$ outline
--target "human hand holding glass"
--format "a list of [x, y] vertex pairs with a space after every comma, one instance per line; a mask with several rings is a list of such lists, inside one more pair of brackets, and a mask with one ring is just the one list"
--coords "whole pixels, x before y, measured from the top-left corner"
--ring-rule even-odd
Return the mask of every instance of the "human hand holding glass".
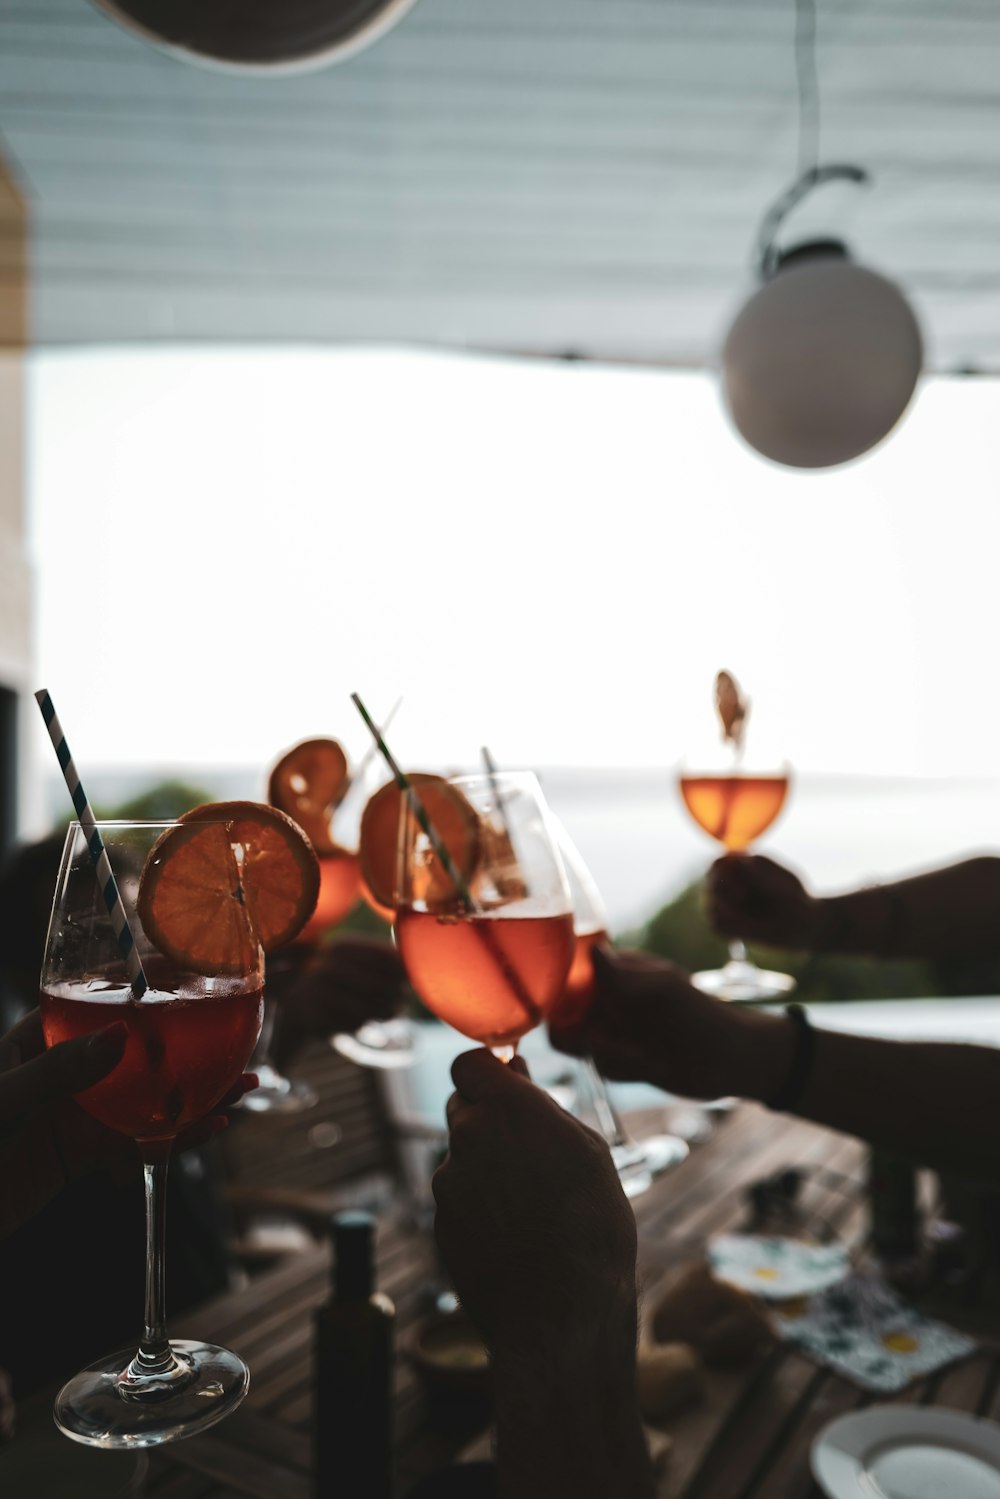
[[[250, 1378], [243, 1360], [227, 1349], [195, 1341], [168, 1342], [164, 1327], [164, 1186], [172, 1145], [185, 1128], [210, 1113], [239, 1079], [257, 1041], [262, 1015], [263, 954], [246, 905], [237, 899], [227, 900], [225, 932], [210, 922], [213, 942], [218, 934], [220, 960], [213, 973], [169, 958], [153, 944], [138, 917], [130, 917], [135, 943], [150, 989], [135, 999], [113, 922], [100, 892], [85, 833], [75, 822], [67, 833], [41, 975], [41, 1020], [48, 1047], [120, 1023], [126, 1031], [121, 1059], [106, 1076], [77, 1096], [77, 1103], [102, 1124], [137, 1142], [145, 1176], [147, 1241], [144, 1329], [138, 1352], [116, 1352], [69, 1381], [58, 1394], [54, 1414], [59, 1429], [79, 1442], [102, 1447], [145, 1447], [189, 1435], [217, 1422], [242, 1400]], [[235, 869], [241, 860], [241, 846], [231, 842], [230, 824], [202, 822], [193, 828], [175, 824], [105, 824], [99, 829], [126, 910], [134, 914], [140, 877], [160, 837], [179, 831], [184, 840], [205, 839], [228, 851]]]

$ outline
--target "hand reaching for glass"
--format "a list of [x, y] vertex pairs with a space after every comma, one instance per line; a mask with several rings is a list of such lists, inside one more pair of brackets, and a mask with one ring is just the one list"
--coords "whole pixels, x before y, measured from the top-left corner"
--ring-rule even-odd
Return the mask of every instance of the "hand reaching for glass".
[[744, 1035], [764, 1017], [711, 997], [694, 987], [687, 974], [672, 964], [645, 953], [594, 949], [595, 997], [585, 1016], [575, 1025], [552, 1034], [553, 1045], [572, 1055], [585, 1055], [589, 1050], [603, 1076], [616, 1081], [646, 1081], [668, 1092], [692, 1098], [710, 1099], [741, 1092], [740, 1054]]

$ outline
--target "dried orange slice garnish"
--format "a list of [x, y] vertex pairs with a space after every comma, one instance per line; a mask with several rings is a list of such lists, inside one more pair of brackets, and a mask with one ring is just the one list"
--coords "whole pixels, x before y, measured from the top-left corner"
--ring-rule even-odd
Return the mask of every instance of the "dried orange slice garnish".
[[750, 705], [732, 674], [721, 669], [716, 675], [715, 686], [716, 707], [721, 721], [724, 741], [732, 743], [737, 749], [741, 747], [746, 729], [746, 722]]
[[[360, 835], [360, 863], [362, 879], [374, 902], [385, 911], [391, 913], [396, 905], [397, 846], [399, 833], [401, 794], [395, 782], [388, 782], [369, 799], [362, 816]], [[435, 830], [442, 840], [463, 879], [470, 881], [479, 861], [481, 845], [479, 816], [466, 797], [441, 777], [415, 771], [408, 776]], [[432, 856], [421, 871], [422, 886], [411, 893], [432, 905], [454, 901], [456, 894], [455, 885], [436, 857]]]
[[299, 823], [320, 855], [337, 852], [330, 831], [331, 814], [347, 787], [349, 772], [347, 757], [338, 741], [327, 738], [316, 738], [300, 742], [282, 756], [271, 771], [268, 788], [268, 801]]
[[183, 815], [178, 826], [168, 829], [149, 852], [140, 882], [136, 908], [144, 930], [156, 947], [179, 966], [210, 974], [238, 971], [246, 960], [247, 911], [251, 928], [266, 953], [295, 938], [316, 906], [320, 880], [318, 859], [304, 831], [285, 813], [261, 803], [234, 801], [202, 805]]

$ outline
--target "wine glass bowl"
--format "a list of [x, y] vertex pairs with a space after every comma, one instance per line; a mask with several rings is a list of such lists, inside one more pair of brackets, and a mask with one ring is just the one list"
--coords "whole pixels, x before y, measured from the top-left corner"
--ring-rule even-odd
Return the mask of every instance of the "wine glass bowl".
[[41, 1016], [46, 1046], [52, 1046], [124, 1020], [127, 1034], [123, 1056], [112, 1072], [77, 1097], [76, 1102], [101, 1123], [143, 1144], [172, 1139], [180, 1130], [206, 1116], [241, 1075], [257, 1041], [261, 1023], [261, 993], [247, 990], [241, 977], [197, 981], [196, 976], [179, 971], [167, 963], [148, 959], [145, 965], [151, 994], [135, 1005], [122, 997], [128, 982], [97, 974], [85, 986], [73, 981], [49, 983], [41, 995]]
[[[509, 1060], [522, 1036], [540, 1022], [562, 992], [575, 949], [571, 897], [541, 788], [531, 772], [501, 772], [450, 778], [446, 783], [457, 817], [442, 860], [438, 841], [429, 835], [409, 797], [401, 799], [397, 875], [396, 940], [412, 986], [430, 1010], [448, 1024]], [[468, 877], [461, 870], [469, 836], [474, 836], [477, 858]]]
[[141, 1448], [191, 1435], [219, 1421], [242, 1401], [250, 1378], [244, 1362], [231, 1350], [193, 1341], [167, 1342], [163, 1322], [163, 1213], [166, 1170], [173, 1140], [182, 1128], [211, 1112], [242, 1074], [257, 1041], [262, 1019], [263, 956], [246, 906], [233, 900], [230, 931], [238, 933], [233, 958], [214, 975], [166, 958], [150, 941], [135, 911], [140, 874], [159, 839], [180, 824], [100, 823], [99, 828], [149, 987], [141, 999], [135, 999], [114, 926], [97, 882], [85, 832], [74, 822], [67, 832], [41, 972], [40, 1013], [47, 1046], [120, 1022], [127, 1029], [123, 1055], [111, 1073], [77, 1096], [76, 1103], [106, 1126], [136, 1140], [144, 1166], [147, 1214], [147, 1289], [143, 1336], [139, 1349], [116, 1352], [74, 1377], [59, 1391], [54, 1412], [58, 1427], [77, 1442], [107, 1448]]
[[773, 824], [783, 808], [789, 789], [790, 778], [787, 770], [767, 774], [750, 772], [741, 769], [728, 772], [703, 773], [681, 772], [679, 786], [685, 806], [691, 817], [704, 832], [717, 841], [729, 852], [743, 852]]

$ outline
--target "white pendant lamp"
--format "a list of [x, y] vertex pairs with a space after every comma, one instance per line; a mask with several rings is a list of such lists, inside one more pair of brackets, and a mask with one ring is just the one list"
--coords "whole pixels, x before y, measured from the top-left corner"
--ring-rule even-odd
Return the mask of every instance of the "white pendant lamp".
[[847, 462], [874, 448], [896, 425], [912, 398], [922, 364], [922, 339], [911, 307], [892, 281], [852, 261], [844, 245], [834, 240], [806, 241], [780, 256], [768, 280], [743, 307], [728, 333], [722, 356], [724, 393], [732, 421], [748, 444], [770, 460], [796, 468], [824, 468]]
[[829, 181], [866, 182], [869, 175], [856, 165], [818, 165], [819, 107], [815, 69], [813, 0], [797, 0], [796, 54], [800, 100], [800, 160], [814, 160], [766, 214], [758, 238], [757, 269], [762, 285], [739, 312], [725, 340], [722, 356], [723, 393], [734, 425], [750, 446], [776, 463], [803, 469], [827, 468], [854, 459], [877, 445], [894, 428], [912, 398], [922, 364], [923, 344], [914, 312], [897, 286], [885, 277], [856, 263], [838, 239], [811, 239], [780, 251], [777, 237], [788, 214], [813, 190]]
[[408, 11], [415, 0], [92, 0], [96, 7], [142, 39], [186, 61], [247, 73], [296, 72], [317, 69], [350, 56], [378, 39]]

